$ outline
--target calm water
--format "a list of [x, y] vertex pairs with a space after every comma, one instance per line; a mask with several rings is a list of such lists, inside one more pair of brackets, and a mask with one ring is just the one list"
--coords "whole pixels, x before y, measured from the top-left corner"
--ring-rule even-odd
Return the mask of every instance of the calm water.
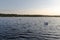
[[[0, 17], [0, 40], [60, 40], [60, 17]], [[48, 25], [46, 25], [43, 23], [48, 22]]]

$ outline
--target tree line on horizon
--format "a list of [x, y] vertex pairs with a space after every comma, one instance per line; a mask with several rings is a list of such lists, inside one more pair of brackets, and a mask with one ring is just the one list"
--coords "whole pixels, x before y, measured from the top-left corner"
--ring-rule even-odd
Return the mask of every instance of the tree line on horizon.
[[59, 16], [57, 15], [24, 15], [12, 14], [4, 14], [0, 13], [0, 17], [60, 17], [60, 14]]

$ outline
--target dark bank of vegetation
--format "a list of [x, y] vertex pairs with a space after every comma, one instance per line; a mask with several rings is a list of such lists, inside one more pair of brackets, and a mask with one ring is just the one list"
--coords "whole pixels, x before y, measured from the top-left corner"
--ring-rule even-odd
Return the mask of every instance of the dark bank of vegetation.
[[60, 17], [60, 16], [56, 15], [24, 15], [12, 14], [0, 14], [0, 17]]

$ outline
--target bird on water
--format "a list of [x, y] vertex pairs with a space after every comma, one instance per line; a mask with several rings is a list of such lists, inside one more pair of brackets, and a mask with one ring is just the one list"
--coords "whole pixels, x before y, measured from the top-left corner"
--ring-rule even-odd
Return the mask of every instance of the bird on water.
[[44, 22], [44, 25], [48, 25], [48, 22]]

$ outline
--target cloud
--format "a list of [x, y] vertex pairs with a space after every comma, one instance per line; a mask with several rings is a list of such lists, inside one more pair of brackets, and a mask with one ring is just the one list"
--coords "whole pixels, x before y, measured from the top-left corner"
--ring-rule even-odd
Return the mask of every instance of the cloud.
[[0, 13], [11, 14], [30, 14], [28, 15], [37, 14], [35, 15], [40, 14], [44, 14], [49, 12], [46, 10], [0, 10]]
[[42, 9], [38, 10], [40, 9], [28, 10], [0, 10], [0, 13], [9, 14], [18, 14], [21, 15], [19, 14], [23, 15], [27, 14], [30, 15], [34, 15], [32, 14], [37, 15], [60, 15], [60, 9], [58, 9], [46, 8], [47, 9]]

